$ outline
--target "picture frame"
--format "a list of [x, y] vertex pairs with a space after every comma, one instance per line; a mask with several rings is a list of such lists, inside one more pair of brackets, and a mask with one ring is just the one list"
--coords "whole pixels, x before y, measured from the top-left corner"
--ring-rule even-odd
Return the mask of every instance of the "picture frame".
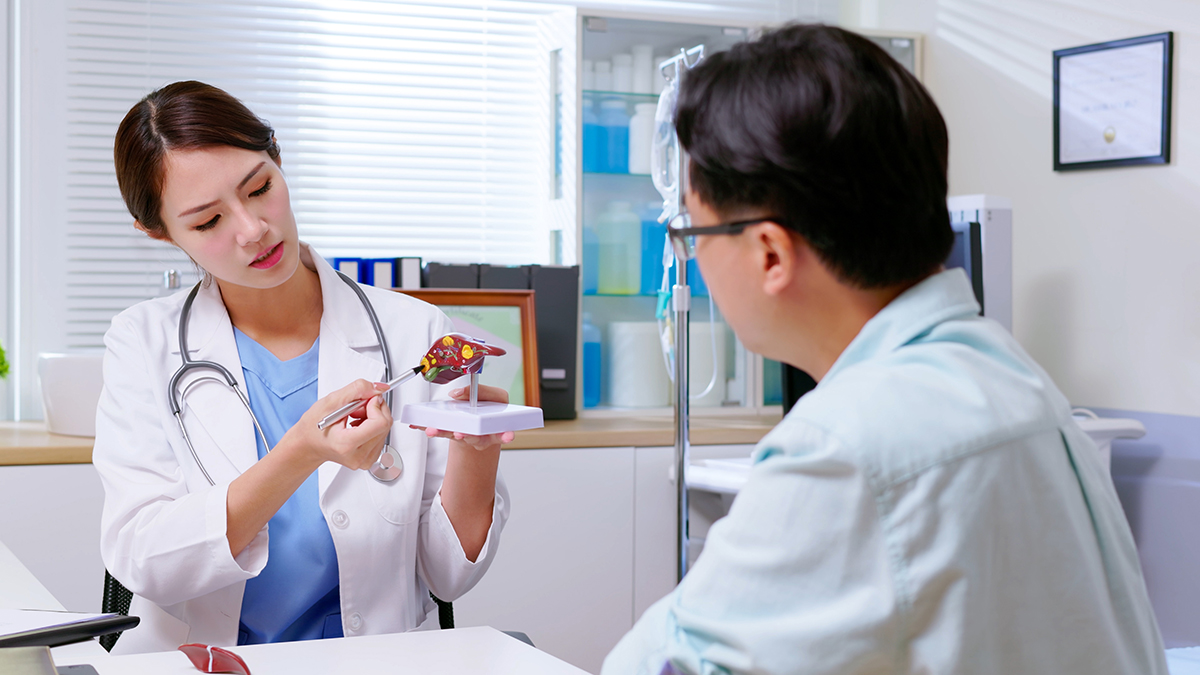
[[1170, 160], [1173, 54], [1173, 32], [1155, 34], [1053, 51], [1053, 162], [1055, 171], [1065, 171], [1138, 165], [1168, 164]]
[[510, 394], [510, 403], [540, 408], [540, 395], [534, 291], [521, 289], [421, 289], [392, 289], [437, 306], [455, 322], [455, 330], [508, 350], [506, 356], [487, 358], [480, 376], [480, 384], [504, 387]]

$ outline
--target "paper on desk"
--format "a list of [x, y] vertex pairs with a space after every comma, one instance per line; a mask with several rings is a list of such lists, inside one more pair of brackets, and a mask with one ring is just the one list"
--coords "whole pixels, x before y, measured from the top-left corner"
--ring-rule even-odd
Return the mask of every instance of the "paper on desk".
[[0, 636], [4, 636], [28, 631], [77, 623], [110, 615], [60, 611], [5, 609], [0, 609]]

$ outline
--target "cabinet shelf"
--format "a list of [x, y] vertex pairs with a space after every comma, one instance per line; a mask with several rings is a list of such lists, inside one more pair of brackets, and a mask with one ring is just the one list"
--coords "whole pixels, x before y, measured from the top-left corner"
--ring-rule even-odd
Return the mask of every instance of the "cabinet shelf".
[[611, 172], [606, 172], [584, 171], [583, 176], [622, 176], [636, 178], [650, 178], [652, 174], [646, 173]]
[[595, 95], [626, 98], [638, 102], [656, 102], [659, 97], [659, 93], [643, 93], [623, 92], [583, 89], [582, 94], [591, 96]]

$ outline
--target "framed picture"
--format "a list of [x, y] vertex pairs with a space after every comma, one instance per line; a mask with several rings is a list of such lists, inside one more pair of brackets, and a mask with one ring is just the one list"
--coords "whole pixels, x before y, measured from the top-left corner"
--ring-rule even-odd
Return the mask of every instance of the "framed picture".
[[479, 380], [481, 384], [500, 387], [509, 392], [509, 403], [540, 407], [534, 299], [534, 292], [529, 290], [465, 289], [425, 289], [395, 290], [437, 306], [453, 321], [456, 331], [480, 340], [489, 345], [504, 348], [507, 353], [503, 356], [486, 359]]
[[1053, 51], [1054, 170], [1061, 171], [1146, 164], [1164, 164], [1169, 163], [1172, 86], [1173, 32], [1157, 34]]

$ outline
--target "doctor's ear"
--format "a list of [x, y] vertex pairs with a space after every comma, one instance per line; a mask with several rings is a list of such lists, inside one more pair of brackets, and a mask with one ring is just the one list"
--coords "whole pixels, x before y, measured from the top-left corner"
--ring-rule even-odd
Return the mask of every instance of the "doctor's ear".
[[134, 224], [135, 228], [141, 231], [151, 238], [168, 243], [175, 244], [167, 233], [165, 227], [161, 226], [159, 228], [153, 229], [145, 227], [140, 221], [135, 219]]

